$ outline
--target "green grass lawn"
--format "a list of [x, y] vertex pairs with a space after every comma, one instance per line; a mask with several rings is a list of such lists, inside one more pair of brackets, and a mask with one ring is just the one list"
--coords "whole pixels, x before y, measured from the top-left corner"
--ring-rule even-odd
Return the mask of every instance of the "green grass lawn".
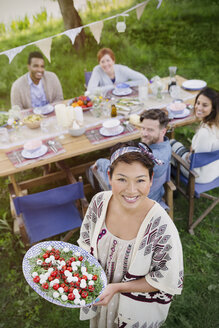
[[[87, 37], [85, 48], [77, 53], [71, 45], [70, 41], [64, 36], [55, 38], [52, 44], [51, 63], [46, 62], [46, 68], [57, 73], [62, 84], [65, 98], [76, 96], [84, 91], [84, 68], [91, 70], [96, 63], [96, 52], [103, 46], [111, 47], [115, 52], [117, 62], [127, 65], [142, 72], [149, 78], [155, 75], [164, 76], [168, 75], [168, 66], [175, 65], [179, 68], [177, 73], [189, 79], [195, 78], [207, 81], [208, 85], [219, 90], [218, 69], [218, 47], [219, 31], [218, 25], [219, 7], [217, 1], [199, 0], [163, 0], [160, 10], [156, 10], [157, 1], [151, 1], [146, 8], [139, 22], [134, 11], [126, 20], [127, 30], [123, 35], [115, 32], [115, 21], [105, 22], [100, 44], [98, 45], [86, 28]], [[217, 300], [219, 291], [217, 258], [219, 253], [217, 228], [218, 224], [219, 209], [215, 208], [195, 230], [195, 236], [188, 235], [187, 230], [188, 204], [186, 200], [179, 195], [174, 201], [175, 222], [180, 234], [184, 253], [185, 279], [183, 295], [175, 297], [170, 309], [169, 316], [163, 328], [214, 328], [219, 326]], [[1, 310], [0, 315], [0, 328], [20, 327], [25, 328], [48, 328], [57, 327], [68, 328], [89, 327], [88, 322], [79, 322], [79, 311], [58, 307], [39, 297], [26, 283], [21, 270], [22, 259], [25, 252], [19, 237], [12, 235], [12, 219], [10, 215], [7, 185], [9, 181], [5, 178], [0, 178], [0, 250], [1, 254], [0, 265], [1, 269], [0, 282], [1, 286], [0, 295]], [[29, 46], [16, 56], [9, 66], [7, 56], [0, 56], [0, 110], [10, 109], [10, 90], [12, 82], [22, 74], [26, 73], [26, 64], [28, 53], [33, 50], [37, 50], [36, 46]], [[59, 33], [63, 31], [63, 25], [61, 21], [52, 21], [47, 24], [36, 25], [31, 29], [0, 37], [0, 45], [1, 51]], [[109, 12], [92, 12], [83, 17], [84, 24], [112, 15], [124, 9], [120, 9]], [[188, 140], [194, 133], [194, 126], [181, 128], [176, 131], [176, 138], [188, 144]], [[207, 200], [199, 200], [195, 212], [196, 218], [206, 205]], [[41, 174], [39, 169], [32, 172], [20, 173], [18, 179]], [[126, 1], [126, 9], [130, 6], [139, 1]], [[70, 241], [76, 244], [77, 236]]]

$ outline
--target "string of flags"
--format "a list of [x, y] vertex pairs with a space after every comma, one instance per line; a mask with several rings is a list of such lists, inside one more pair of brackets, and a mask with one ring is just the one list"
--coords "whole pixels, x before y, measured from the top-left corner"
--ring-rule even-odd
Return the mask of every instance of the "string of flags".
[[[74, 44], [76, 38], [83, 28], [89, 27], [89, 28], [95, 39], [98, 44], [100, 43], [101, 36], [104, 24], [104, 21], [115, 19], [117, 20], [116, 27], [118, 32], [125, 32], [126, 26], [125, 17], [129, 15], [128, 13], [136, 9], [136, 16], [139, 21], [146, 6], [150, 0], [147, 0], [141, 3], [140, 3], [121, 13], [104, 19], [100, 21], [98, 21], [82, 26], [67, 30], [58, 34], [36, 41], [23, 45], [1, 52], [0, 51], [0, 55], [6, 55], [9, 59], [9, 64], [11, 63], [15, 56], [28, 46], [32, 45], [36, 45], [42, 52], [49, 62], [51, 62], [50, 54], [52, 42], [52, 39], [58, 36], [65, 35], [71, 40], [72, 44]], [[157, 10], [161, 7], [162, 0], [158, 0]], [[124, 19], [121, 21], [118, 20], [120, 17]]]

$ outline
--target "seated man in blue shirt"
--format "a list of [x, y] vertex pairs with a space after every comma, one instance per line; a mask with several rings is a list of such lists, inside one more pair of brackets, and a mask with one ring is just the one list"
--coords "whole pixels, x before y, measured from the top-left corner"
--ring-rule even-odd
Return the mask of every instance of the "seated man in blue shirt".
[[63, 100], [63, 93], [61, 85], [59, 80], [56, 74], [52, 72], [45, 71], [45, 66], [44, 59], [43, 55], [39, 52], [30, 52], [28, 59], [28, 72], [16, 80], [13, 84], [11, 90], [11, 106], [18, 105], [22, 109], [26, 109], [34, 107], [38, 107], [43, 106], [49, 103], [53, 103], [58, 102]]
[[[160, 203], [164, 193], [164, 188], [156, 188], [156, 182], [167, 170], [170, 162], [171, 156], [171, 147], [169, 141], [169, 139], [165, 136], [169, 119], [165, 112], [159, 109], [152, 109], [146, 111], [142, 113], [140, 117], [141, 127], [141, 141], [149, 145], [152, 150], [155, 157], [163, 161], [164, 163], [163, 165], [159, 165], [155, 164], [154, 169], [154, 173], [152, 186], [149, 193], [148, 197]], [[108, 159], [99, 158], [96, 162], [92, 167], [90, 167], [87, 173], [88, 178], [92, 186], [94, 187], [94, 183], [93, 170], [95, 170], [101, 181], [103, 181], [104, 188], [100, 184], [100, 189], [109, 189], [111, 188], [109, 183], [108, 174], [107, 174], [110, 163]]]

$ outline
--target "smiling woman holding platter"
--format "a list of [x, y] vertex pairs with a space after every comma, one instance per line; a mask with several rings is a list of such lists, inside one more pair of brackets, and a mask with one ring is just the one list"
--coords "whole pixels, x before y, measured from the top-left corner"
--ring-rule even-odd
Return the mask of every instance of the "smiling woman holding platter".
[[108, 283], [106, 288], [96, 301], [95, 305], [90, 308], [81, 308], [81, 320], [91, 319], [90, 327], [106, 328], [123, 327], [160, 327], [165, 321], [174, 294], [181, 294], [183, 277], [183, 261], [181, 244], [178, 232], [172, 220], [161, 206], [147, 197], [152, 183], [154, 163], [161, 164], [163, 163], [154, 157], [149, 147], [142, 143], [129, 142], [115, 145], [112, 150], [109, 175], [112, 191], [101, 192], [94, 196], [90, 204], [82, 225], [78, 244], [97, 258], [107, 275]]

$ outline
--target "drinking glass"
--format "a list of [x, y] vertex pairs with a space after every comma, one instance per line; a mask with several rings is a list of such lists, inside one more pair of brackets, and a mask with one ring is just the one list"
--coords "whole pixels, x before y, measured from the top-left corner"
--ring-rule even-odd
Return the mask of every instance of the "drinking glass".
[[43, 133], [48, 134], [49, 132], [49, 128], [51, 123], [49, 119], [43, 119], [40, 124], [41, 130]]
[[0, 130], [0, 142], [3, 143], [8, 143], [9, 141], [9, 136], [7, 128], [3, 127], [1, 127]]
[[140, 84], [138, 87], [138, 93], [139, 101], [145, 103], [148, 99], [148, 85], [146, 84]]
[[179, 99], [180, 97], [180, 87], [176, 85], [172, 85], [170, 88], [170, 92], [169, 90], [171, 98], [175, 99]]
[[177, 67], [175, 66], [170, 66], [169, 68], [168, 66], [169, 72], [170, 77], [174, 77], [176, 75]]

